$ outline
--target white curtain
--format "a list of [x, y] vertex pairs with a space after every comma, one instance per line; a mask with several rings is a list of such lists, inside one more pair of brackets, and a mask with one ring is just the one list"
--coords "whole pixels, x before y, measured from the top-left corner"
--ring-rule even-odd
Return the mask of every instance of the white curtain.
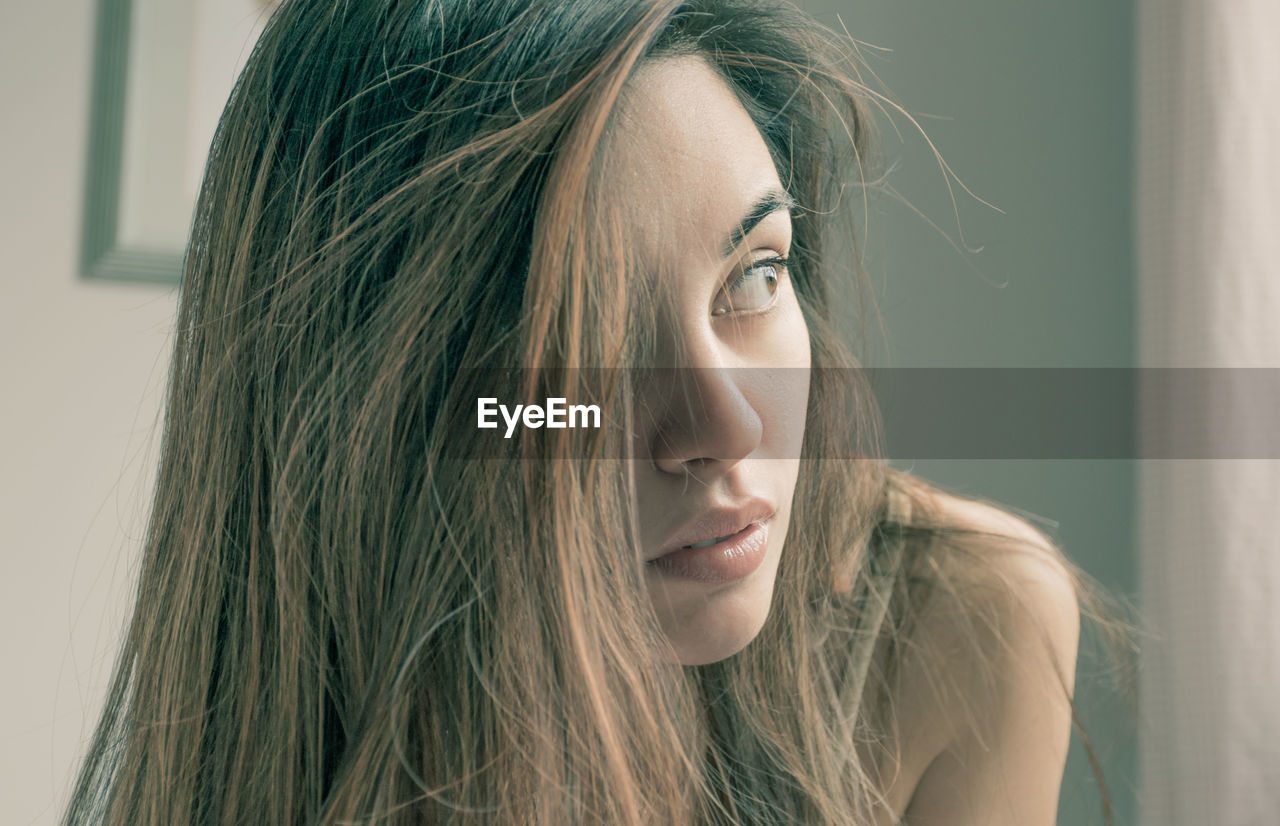
[[[1139, 356], [1142, 367], [1280, 368], [1280, 0], [1138, 0], [1137, 125], [1136, 139]], [[1280, 461], [1257, 458], [1224, 459], [1219, 451], [1212, 460], [1147, 459], [1140, 464], [1139, 550], [1143, 615], [1152, 635], [1143, 640], [1140, 812], [1144, 826], [1249, 826], [1280, 823]], [[1257, 447], [1280, 429], [1280, 408], [1268, 409], [1248, 373], [1219, 370], [1186, 378], [1172, 407], [1161, 392], [1148, 392], [1140, 399], [1150, 455], [1173, 456], [1196, 440], [1229, 447]], [[1235, 395], [1217, 395], [1212, 387], [1235, 386]]]

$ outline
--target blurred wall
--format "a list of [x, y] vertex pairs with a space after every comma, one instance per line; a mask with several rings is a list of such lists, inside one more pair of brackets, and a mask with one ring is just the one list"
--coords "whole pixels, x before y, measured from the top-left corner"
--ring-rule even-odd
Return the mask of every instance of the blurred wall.
[[0, 823], [11, 825], [56, 823], [69, 777], [98, 711], [124, 611], [154, 464], [149, 435], [157, 419], [168, 357], [168, 331], [176, 305], [171, 289], [80, 280], [77, 268], [95, 5], [89, 0], [8, 0], [0, 10], [0, 314], [0, 661]]
[[[867, 262], [888, 327], [888, 345], [868, 355], [867, 364], [891, 367], [1131, 367], [1135, 362], [1132, 218], [1133, 3], [1108, 0], [1030, 3], [1013, 0], [977, 0], [965, 3], [913, 0], [802, 0], [801, 5], [838, 31], [841, 19], [852, 37], [866, 44], [861, 53], [896, 102], [913, 115], [964, 185], [1005, 214], [982, 205], [953, 182], [954, 206], [944, 176], [922, 135], [901, 112], [881, 120], [885, 160], [899, 164], [887, 180], [915, 210], [882, 195], [871, 207]], [[1056, 536], [1069, 556], [1116, 595], [1136, 598], [1133, 461], [900, 461], [916, 473], [966, 495], [989, 498], [1058, 522]], [[1088, 735], [1101, 758], [1118, 824], [1135, 823], [1135, 718], [1120, 703], [1086, 637], [1076, 690]], [[1101, 824], [1100, 796], [1078, 738], [1074, 738], [1061, 798], [1059, 824]], [[958, 251], [956, 247], [983, 248], [976, 255]]]

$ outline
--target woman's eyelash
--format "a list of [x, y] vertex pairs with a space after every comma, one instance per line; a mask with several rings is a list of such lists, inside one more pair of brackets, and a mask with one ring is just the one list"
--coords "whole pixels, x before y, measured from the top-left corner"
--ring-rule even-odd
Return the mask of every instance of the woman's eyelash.
[[772, 265], [777, 269], [786, 271], [790, 264], [790, 259], [784, 256], [775, 256], [757, 260], [752, 262], [740, 272], [736, 278], [729, 284], [728, 289], [732, 289], [742, 284], [753, 271], [764, 266]]

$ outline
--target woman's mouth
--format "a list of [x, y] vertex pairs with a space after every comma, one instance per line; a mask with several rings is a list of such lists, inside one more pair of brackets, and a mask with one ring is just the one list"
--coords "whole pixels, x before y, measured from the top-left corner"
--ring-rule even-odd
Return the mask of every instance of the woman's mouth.
[[683, 546], [684, 549], [692, 549], [706, 547], [728, 539], [736, 534], [730, 534], [690, 545]]
[[664, 576], [709, 584], [727, 583], [745, 578], [755, 571], [763, 561], [767, 546], [769, 521], [750, 523], [739, 532], [682, 546], [676, 550], [651, 560], [647, 564]]

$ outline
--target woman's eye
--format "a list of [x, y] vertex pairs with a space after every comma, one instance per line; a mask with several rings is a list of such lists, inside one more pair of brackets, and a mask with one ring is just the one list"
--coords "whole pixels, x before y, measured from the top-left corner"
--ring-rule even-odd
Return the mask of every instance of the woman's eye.
[[737, 312], [749, 312], [763, 309], [771, 303], [777, 291], [781, 273], [787, 266], [787, 259], [780, 257], [772, 257], [754, 262], [723, 289], [712, 310], [712, 316], [719, 316]]

